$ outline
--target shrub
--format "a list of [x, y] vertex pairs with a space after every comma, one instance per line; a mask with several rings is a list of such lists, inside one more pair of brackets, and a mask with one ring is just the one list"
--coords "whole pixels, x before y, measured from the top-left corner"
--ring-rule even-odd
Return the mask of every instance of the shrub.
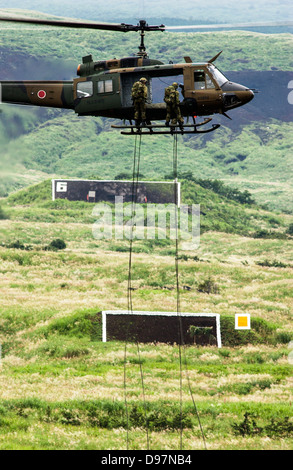
[[60, 420], [61, 423], [67, 425], [77, 426], [81, 425], [81, 419], [77, 411], [75, 410], [66, 409], [61, 411], [61, 415]]
[[257, 265], [267, 267], [278, 267], [282, 268], [291, 267], [291, 265], [287, 264], [284, 263], [276, 260], [268, 261], [270, 260], [263, 260], [265, 261], [260, 261], [256, 262]]
[[146, 413], [144, 408], [141, 406], [134, 405], [130, 411], [129, 415], [129, 419], [131, 426], [147, 427], [151, 430], [155, 430], [157, 431], [167, 429], [180, 429], [181, 427], [188, 428], [192, 428], [192, 422], [190, 418], [186, 412], [178, 410], [177, 411], [175, 407], [171, 412], [170, 408], [168, 411], [161, 409], [160, 410], [156, 409], [151, 410]]
[[288, 228], [286, 232], [287, 234], [292, 235], [293, 235], [293, 223], [291, 223]]
[[0, 220], [8, 219], [9, 218], [7, 214], [6, 214], [1, 206], [0, 207]]
[[253, 233], [252, 236], [253, 238], [272, 239], [286, 239], [287, 237], [286, 233], [279, 232], [273, 231], [269, 231], [264, 229], [260, 229]]
[[207, 338], [209, 343], [210, 343], [211, 339], [215, 339], [214, 335], [213, 334], [213, 327], [197, 327], [191, 324], [188, 330], [188, 331], [191, 337], [194, 341], [194, 345], [196, 342], [196, 337], [198, 337], [202, 340], [205, 336]]
[[13, 249], [27, 250], [28, 251], [32, 250], [32, 246], [30, 245], [25, 245], [18, 240], [14, 242], [12, 242], [9, 244], [3, 244], [6, 248]]
[[256, 434], [263, 435], [273, 438], [276, 437], [283, 437], [292, 435], [293, 431], [293, 424], [288, 417], [280, 418], [276, 419], [271, 417], [270, 423], [262, 427], [256, 423], [256, 418], [253, 414], [246, 412], [244, 415], [244, 419], [241, 423], [237, 424], [238, 423], [231, 424], [235, 434], [243, 436], [252, 436]]
[[[249, 344], [275, 344], [276, 340], [276, 326], [265, 321], [265, 320], [258, 318], [251, 318], [251, 330], [235, 330], [235, 321], [234, 316], [221, 315], [221, 332], [222, 342], [224, 346], [233, 346]], [[255, 357], [254, 356], [253, 361], [257, 362], [262, 360]]]
[[265, 431], [266, 433], [269, 437], [282, 436], [282, 437], [287, 436], [292, 436], [293, 430], [293, 425], [292, 421], [289, 420], [289, 417], [285, 417], [284, 419], [278, 419], [272, 418], [270, 424], [265, 427]]
[[244, 437], [245, 436], [249, 435], [249, 436], [257, 434], [259, 434], [262, 430], [263, 429], [258, 426], [257, 426], [254, 415], [251, 414], [247, 412], [244, 415], [244, 419], [241, 423], [237, 424], [235, 422], [232, 426], [233, 429], [235, 434], [238, 434]]
[[219, 294], [220, 291], [218, 286], [209, 276], [209, 278], [205, 280], [198, 285], [197, 290], [200, 292], [211, 294]]
[[45, 250], [51, 251], [55, 251], [62, 250], [66, 248], [66, 243], [61, 239], [54, 239], [46, 248], [45, 246]]
[[293, 339], [293, 335], [291, 332], [285, 331], [279, 331], [281, 332], [277, 332], [275, 336], [275, 342], [278, 344], [287, 344]]

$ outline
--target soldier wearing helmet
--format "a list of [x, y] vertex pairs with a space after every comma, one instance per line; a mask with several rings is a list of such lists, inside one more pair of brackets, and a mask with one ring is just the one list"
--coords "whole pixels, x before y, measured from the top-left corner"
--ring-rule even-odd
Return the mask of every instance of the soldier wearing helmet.
[[145, 126], [146, 116], [146, 102], [148, 94], [147, 84], [147, 79], [142, 76], [139, 81], [135, 82], [132, 88], [132, 97], [134, 108], [134, 114], [135, 124], [138, 125], [141, 123]]
[[178, 88], [178, 83], [173, 81], [173, 84], [169, 86], [165, 89], [165, 93], [164, 100], [166, 104], [166, 110], [167, 108], [166, 117], [166, 121], [165, 123], [168, 127], [170, 123], [170, 119], [172, 119], [171, 125], [176, 125], [178, 121], [180, 127], [183, 127], [184, 121], [181, 115], [180, 107], [179, 106], [180, 102]]

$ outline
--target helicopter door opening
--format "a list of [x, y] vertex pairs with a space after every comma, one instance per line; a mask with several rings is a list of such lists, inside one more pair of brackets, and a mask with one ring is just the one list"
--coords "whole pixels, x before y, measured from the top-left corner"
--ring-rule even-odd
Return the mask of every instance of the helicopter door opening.
[[164, 103], [165, 89], [166, 88], [171, 85], [175, 82], [178, 83], [179, 98], [181, 102], [182, 101], [184, 97], [183, 92], [184, 87], [183, 86], [183, 74], [179, 74], [181, 75], [176, 75], [160, 77], [155, 77], [152, 79], [153, 85], [153, 103], [155, 104]]
[[126, 108], [133, 106], [132, 97], [131, 98], [132, 92], [132, 88], [135, 82], [139, 81], [143, 77], [147, 79], [148, 97], [147, 102], [148, 104], [152, 103], [153, 96], [152, 95], [152, 79], [147, 75], [142, 73], [138, 74], [134, 73], [129, 73], [121, 74], [121, 82], [122, 102], [122, 106]]

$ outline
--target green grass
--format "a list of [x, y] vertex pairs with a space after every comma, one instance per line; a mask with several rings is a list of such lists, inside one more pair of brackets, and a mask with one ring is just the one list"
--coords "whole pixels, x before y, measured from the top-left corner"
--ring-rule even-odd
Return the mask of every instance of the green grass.
[[[125, 449], [127, 441], [126, 431], [128, 427], [130, 449], [146, 449], [146, 429], [149, 433], [151, 449], [173, 449], [178, 447], [181, 423], [183, 427], [183, 449], [203, 449], [203, 443], [197, 418], [184, 373], [183, 382], [183, 406], [181, 414], [179, 404], [179, 384], [180, 380], [178, 350], [176, 346], [161, 346], [146, 345], [140, 346], [145, 383], [146, 403], [141, 399], [141, 386], [135, 346], [128, 345], [127, 355], [126, 384], [128, 421], [123, 396], [124, 346], [118, 343], [96, 344], [82, 355], [48, 355], [48, 351], [38, 349], [34, 351], [38, 358], [37, 363], [30, 358], [30, 364], [14, 364], [12, 356], [3, 359], [4, 374], [8, 383], [17, 382], [21, 388], [25, 383], [39, 394], [2, 399], [0, 405], [0, 445], [2, 449]], [[196, 373], [197, 381], [192, 380], [192, 393], [195, 398], [208, 449], [277, 449], [281, 447], [290, 450], [292, 443], [292, 425], [290, 404], [284, 397], [290, 393], [289, 381], [292, 366], [283, 364], [287, 349], [278, 347], [278, 352], [268, 349], [251, 352], [245, 350], [225, 349], [225, 354], [214, 348], [189, 348], [183, 351], [187, 361], [188, 373], [192, 379]], [[86, 397], [70, 398], [65, 396], [70, 383], [75, 383], [74, 390], [82, 390]], [[58, 399], [48, 398], [56, 385], [60, 390]], [[154, 386], [159, 388], [164, 395], [163, 399], [154, 392]], [[100, 397], [100, 386], [111, 398]], [[279, 389], [279, 399], [275, 403], [272, 397]], [[50, 384], [45, 392], [42, 384]]]
[[[193, 403], [194, 398], [204, 432], [207, 448], [213, 450], [292, 449], [292, 414], [290, 403], [292, 392], [292, 365], [289, 361], [290, 343], [293, 337], [292, 318], [292, 237], [287, 233], [286, 238], [253, 238], [253, 234], [259, 229], [285, 234], [292, 220], [292, 216], [266, 211], [255, 205], [242, 204], [201, 186], [193, 181], [182, 181], [182, 196], [185, 201], [197, 203], [204, 200], [204, 228], [198, 249], [192, 252], [179, 251], [180, 308], [182, 312], [212, 312], [220, 314], [223, 347], [191, 345], [180, 348], [175, 344], [137, 344], [114, 342], [102, 343], [101, 310], [128, 309], [129, 240], [94, 240], [92, 234], [91, 206], [86, 203], [50, 200], [50, 180], [11, 195], [2, 201], [2, 208], [9, 218], [1, 219], [0, 274], [0, 334], [1, 350], [0, 379], [0, 449], [80, 449], [127, 449], [126, 399], [129, 414], [128, 449], [146, 449], [146, 427], [149, 433], [150, 449], [179, 449], [181, 423], [183, 427], [182, 441], [184, 449], [203, 449], [204, 445]], [[133, 309], [177, 311], [174, 240], [134, 240], [132, 264]], [[234, 313], [251, 313], [251, 331], [234, 331]], [[44, 249], [53, 239], [62, 238], [66, 244], [65, 250], [50, 251]], [[145, 402], [142, 393], [141, 370], [144, 378]], [[180, 413], [180, 384], [182, 384], [182, 417]], [[203, 287], [218, 286], [215, 290]]]

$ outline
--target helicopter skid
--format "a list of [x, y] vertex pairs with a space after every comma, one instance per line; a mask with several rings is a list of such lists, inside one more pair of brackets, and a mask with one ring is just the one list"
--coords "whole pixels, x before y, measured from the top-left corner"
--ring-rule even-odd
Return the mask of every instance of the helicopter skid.
[[164, 135], [185, 134], [206, 133], [211, 132], [215, 130], [221, 126], [218, 124], [213, 124], [209, 129], [198, 130], [197, 128], [206, 124], [210, 122], [213, 118], [209, 118], [198, 124], [185, 124], [181, 126], [172, 124], [168, 126], [160, 124], [140, 125], [113, 125], [110, 127], [117, 129], [126, 129], [121, 131], [121, 135], [133, 135], [137, 134], [154, 135]]

